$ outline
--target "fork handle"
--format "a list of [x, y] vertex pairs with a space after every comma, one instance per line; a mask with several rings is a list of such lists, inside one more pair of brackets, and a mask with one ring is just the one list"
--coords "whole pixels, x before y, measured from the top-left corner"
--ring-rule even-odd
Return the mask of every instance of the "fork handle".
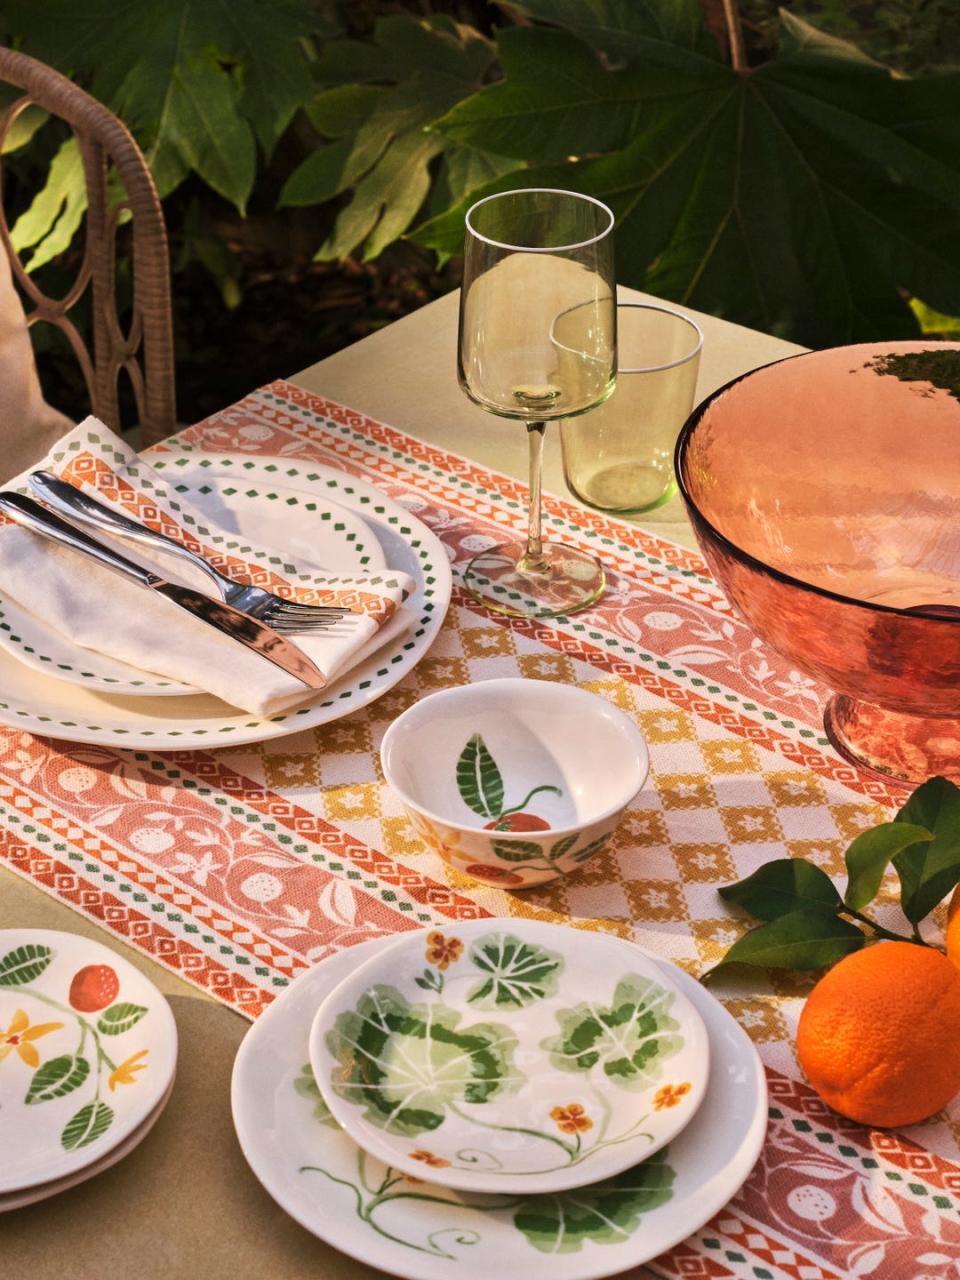
[[29, 478], [31, 487], [56, 512], [88, 527], [112, 533], [139, 543], [173, 553], [202, 570], [211, 578], [221, 592], [226, 579], [203, 558], [172, 538], [148, 528], [94, 499], [84, 491], [64, 481], [47, 471], [34, 471]]
[[91, 557], [105, 566], [151, 588], [164, 580], [159, 576], [114, 551], [63, 520], [56, 514], [27, 496], [11, 491], [0, 492], [0, 510], [18, 523], [34, 532], [58, 542], [74, 550]]

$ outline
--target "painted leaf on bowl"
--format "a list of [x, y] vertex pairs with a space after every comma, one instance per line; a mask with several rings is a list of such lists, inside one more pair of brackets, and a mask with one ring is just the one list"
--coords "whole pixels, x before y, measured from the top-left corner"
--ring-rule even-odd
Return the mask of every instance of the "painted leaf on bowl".
[[0, 986], [11, 986], [28, 984], [38, 978], [49, 964], [53, 955], [51, 948], [39, 944], [29, 943], [10, 951], [0, 959]]
[[660, 1078], [664, 1062], [680, 1050], [683, 1044], [679, 1023], [669, 1013], [675, 996], [655, 982], [639, 975], [626, 975], [617, 983], [611, 1006], [584, 1002], [571, 1009], [559, 1010], [556, 1015], [562, 1033], [542, 1041], [542, 1048], [548, 1051], [552, 1064], [562, 1070], [588, 1072], [599, 1063], [604, 1074], [612, 1083], [634, 1091], [646, 1089]]
[[473, 734], [465, 745], [458, 759], [456, 767], [456, 777], [459, 793], [469, 808], [480, 815], [489, 818], [497, 818], [502, 812], [504, 796], [504, 784], [499, 768], [486, 746], [480, 734]]
[[496, 856], [504, 861], [513, 862], [526, 862], [544, 859], [544, 852], [539, 845], [531, 841], [499, 839], [493, 841], [493, 849]]
[[113, 1121], [114, 1113], [110, 1107], [98, 1099], [85, 1105], [68, 1121], [61, 1134], [61, 1141], [64, 1148], [69, 1151], [78, 1149], [91, 1144], [104, 1134]]
[[26, 1104], [32, 1105], [64, 1096], [80, 1087], [88, 1077], [90, 1070], [89, 1062], [84, 1057], [67, 1054], [51, 1059], [36, 1070], [31, 1080], [25, 1099]]
[[601, 1244], [619, 1244], [629, 1238], [637, 1228], [643, 1215], [670, 1201], [676, 1172], [665, 1162], [668, 1149], [664, 1148], [639, 1165], [600, 1182], [565, 1193], [527, 1197], [521, 1203], [514, 1216], [514, 1224], [540, 1252], [551, 1254], [579, 1252], [587, 1241]]
[[298, 1095], [305, 1098], [313, 1104], [313, 1117], [320, 1123], [335, 1128], [339, 1127], [319, 1089], [310, 1063], [305, 1063], [301, 1069], [301, 1074], [294, 1080], [294, 1089]]
[[604, 847], [611, 838], [612, 832], [607, 833], [594, 839], [571, 855], [572, 861], [579, 864], [587, 859]]
[[467, 1002], [481, 1008], [520, 1008], [553, 993], [564, 964], [561, 956], [509, 934], [484, 935], [474, 943], [470, 953], [470, 961], [486, 977], [468, 992]]
[[411, 1005], [398, 990], [379, 984], [364, 994], [355, 1010], [338, 1015], [326, 1045], [339, 1064], [331, 1080], [338, 1095], [365, 1108], [367, 1119], [390, 1132], [411, 1135], [435, 1129], [443, 1123], [448, 1105], [462, 1102], [480, 1104], [523, 1083], [511, 1061], [517, 1039], [508, 1027], [491, 1024], [460, 1026], [461, 1014], [440, 1003]]

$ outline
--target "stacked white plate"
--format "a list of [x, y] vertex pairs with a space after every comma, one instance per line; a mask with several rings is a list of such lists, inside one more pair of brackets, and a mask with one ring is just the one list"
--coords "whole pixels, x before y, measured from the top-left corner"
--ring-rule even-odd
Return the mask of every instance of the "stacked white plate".
[[763, 1068], [748, 1037], [718, 1002], [682, 971], [615, 937], [523, 920], [479, 920], [362, 944], [328, 959], [298, 979], [263, 1015], [240, 1046], [233, 1077], [233, 1119], [247, 1161], [272, 1197], [307, 1229], [358, 1260], [412, 1280], [486, 1280], [501, 1273], [542, 1280], [578, 1280], [611, 1275], [652, 1259], [697, 1230], [733, 1196], [754, 1166], [766, 1129], [767, 1097]]
[[55, 930], [0, 930], [0, 1213], [50, 1197], [91, 1177], [118, 1162], [143, 1141], [163, 1111], [173, 1087], [177, 1053], [177, 1033], [170, 1007], [156, 987], [128, 962], [106, 947], [79, 936]]
[[150, 460], [154, 468], [188, 501], [209, 517], [210, 529], [196, 531], [222, 544], [224, 538], [281, 568], [299, 561], [335, 572], [365, 572], [387, 567], [409, 573], [417, 586], [407, 605], [416, 620], [412, 629], [347, 672], [306, 707], [267, 718], [252, 716], [190, 687], [146, 673], [76, 645], [11, 600], [0, 597], [0, 721], [42, 735], [120, 747], [164, 750], [246, 743], [276, 737], [336, 720], [380, 697], [417, 664], [435, 638], [450, 602], [451, 580], [448, 557], [436, 536], [399, 504], [342, 471], [292, 460], [203, 453], [172, 444], [169, 451]]

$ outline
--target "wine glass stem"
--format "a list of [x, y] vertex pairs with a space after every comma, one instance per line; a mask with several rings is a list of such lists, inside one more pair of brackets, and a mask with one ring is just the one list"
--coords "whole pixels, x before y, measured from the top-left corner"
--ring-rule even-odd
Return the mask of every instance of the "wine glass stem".
[[529, 451], [529, 525], [526, 551], [516, 566], [523, 572], [542, 572], [547, 568], [542, 551], [541, 520], [541, 486], [542, 458], [545, 423], [541, 421], [527, 423]]

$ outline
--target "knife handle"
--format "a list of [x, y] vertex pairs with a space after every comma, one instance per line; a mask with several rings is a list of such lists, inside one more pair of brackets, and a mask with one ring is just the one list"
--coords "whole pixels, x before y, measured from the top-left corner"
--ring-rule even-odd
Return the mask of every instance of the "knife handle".
[[18, 523], [29, 529], [90, 557], [107, 567], [147, 587], [152, 587], [163, 581], [159, 576], [130, 560], [69, 524], [51, 511], [27, 496], [11, 491], [2, 491], [0, 495], [0, 510]]

